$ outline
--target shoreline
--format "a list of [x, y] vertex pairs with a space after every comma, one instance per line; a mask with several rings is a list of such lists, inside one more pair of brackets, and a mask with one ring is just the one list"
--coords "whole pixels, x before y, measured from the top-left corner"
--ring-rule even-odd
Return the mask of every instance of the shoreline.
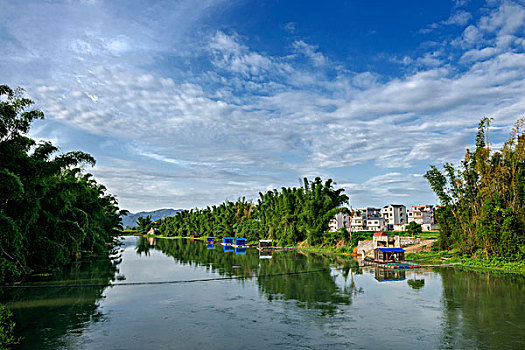
[[[484, 266], [480, 264], [465, 264], [463, 261], [449, 258], [456, 253], [448, 251], [436, 252], [435, 255], [424, 257], [425, 256], [417, 257], [417, 253], [410, 253], [409, 257], [412, 255], [416, 255], [415, 262], [422, 264], [443, 265], [457, 262], [458, 264], [451, 266], [442, 266], [470, 270], [474, 270], [494, 273], [517, 274], [525, 275], [525, 266], [512, 269], [506, 268], [502, 265], [498, 266]], [[291, 245], [298, 250], [326, 254], [330, 254], [338, 256], [343, 256], [353, 258], [350, 252], [338, 251], [335, 247], [327, 247], [307, 246]], [[159, 238], [164, 239], [191, 239], [201, 241], [205, 241], [206, 237], [198, 237], [194, 238], [187, 236], [144, 235], [138, 234], [125, 234], [124, 236], [142, 236]], [[441, 260], [441, 256], [450, 256], [445, 260]], [[437, 256], [439, 260], [431, 259]], [[435, 266], [438, 268], [441, 266]], [[348, 248], [349, 251], [352, 249]]]

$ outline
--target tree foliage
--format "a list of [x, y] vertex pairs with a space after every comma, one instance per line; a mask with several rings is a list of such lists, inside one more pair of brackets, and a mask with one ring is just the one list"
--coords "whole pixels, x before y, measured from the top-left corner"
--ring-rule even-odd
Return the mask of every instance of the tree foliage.
[[221, 237], [229, 236], [244, 237], [250, 240], [269, 238], [283, 244], [292, 244], [307, 239], [309, 244], [319, 244], [323, 242], [323, 234], [327, 231], [330, 219], [338, 212], [349, 210], [341, 205], [348, 203], [348, 197], [343, 193], [345, 189], [334, 189], [332, 179], [323, 182], [318, 176], [312, 183], [304, 179], [301, 187], [276, 189], [260, 194], [256, 204], [246, 201], [244, 197], [239, 199], [235, 202], [226, 201], [218, 206], [214, 206], [203, 209], [186, 210], [173, 217], [162, 220], [158, 228], [161, 232], [168, 235], [187, 236], [191, 234], [216, 236]]
[[57, 155], [58, 148], [49, 142], [38, 142], [26, 136], [31, 124], [34, 120], [43, 118], [43, 113], [38, 110], [29, 110], [34, 101], [23, 97], [21, 89], [13, 90], [5, 85], [0, 85], [0, 283], [14, 280], [24, 273], [36, 270], [47, 270], [61, 266], [79, 258], [83, 252], [93, 253], [105, 250], [105, 244], [113, 239], [118, 233], [120, 222], [120, 214], [115, 197], [106, 193], [106, 188], [94, 180], [91, 174], [84, 174], [81, 169], [83, 165], [96, 163], [94, 158], [88, 154], [76, 151]]
[[411, 221], [407, 226], [405, 230], [410, 234], [413, 235], [411, 236], [417, 235], [422, 233], [422, 226], [414, 221]]
[[516, 122], [508, 139], [499, 150], [492, 149], [489, 138], [490, 118], [484, 118], [479, 122], [476, 138], [476, 149], [472, 152], [467, 149], [464, 159], [458, 169], [451, 164], [445, 164], [442, 172], [433, 165], [425, 176], [442, 204], [435, 214], [440, 227], [439, 247], [442, 249], [455, 248], [470, 255], [480, 255], [484, 257], [499, 256], [514, 260], [519, 260], [525, 258], [525, 136], [523, 129], [525, 118]]
[[21, 340], [15, 337], [14, 332], [15, 323], [12, 319], [13, 315], [11, 311], [4, 305], [0, 305], [0, 349], [10, 349], [11, 346], [19, 344], [20, 341]]
[[149, 215], [145, 217], [138, 217], [137, 220], [137, 228], [140, 233], [144, 234], [148, 232], [150, 228], [152, 223], [152, 219], [151, 215]]

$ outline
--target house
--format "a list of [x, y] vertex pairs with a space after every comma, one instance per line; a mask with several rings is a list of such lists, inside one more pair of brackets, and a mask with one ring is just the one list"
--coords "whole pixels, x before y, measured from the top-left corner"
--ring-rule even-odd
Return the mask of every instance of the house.
[[434, 208], [432, 205], [413, 205], [412, 210], [408, 210], [407, 224], [413, 221], [422, 226], [422, 230], [426, 231], [431, 230], [435, 227]]
[[152, 235], [159, 234], [159, 232], [157, 228], [152, 227], [147, 233], [147, 235]]
[[394, 247], [395, 245], [395, 239], [394, 237], [390, 237], [384, 232], [375, 232], [373, 236], [373, 247], [374, 249], [378, 247]]
[[350, 227], [353, 232], [358, 231], [379, 231], [384, 229], [386, 222], [384, 218], [380, 214], [381, 210], [378, 208], [373, 208], [370, 207], [366, 208], [359, 208], [355, 209], [354, 214], [351, 219]]
[[375, 249], [374, 250], [374, 260], [375, 260], [379, 262], [395, 262], [404, 261], [404, 255], [405, 251], [404, 249], [395, 247], [391, 248], [385, 248], [379, 247]]
[[329, 225], [329, 231], [331, 232], [335, 232], [339, 231], [342, 227], [345, 227], [350, 230], [351, 228], [351, 217], [348, 213], [339, 212], [330, 220]]
[[386, 206], [381, 209], [381, 216], [385, 219], [386, 223], [386, 230], [404, 230], [404, 225], [408, 224], [407, 219], [407, 213], [406, 206], [394, 204], [391, 204]]
[[397, 236], [389, 236], [384, 232], [375, 232], [372, 240], [367, 240], [359, 241], [358, 244], [357, 254], [363, 258], [368, 257], [375, 257], [375, 250], [378, 248], [400, 248], [403, 246], [417, 244], [421, 243], [421, 239], [396, 235]]

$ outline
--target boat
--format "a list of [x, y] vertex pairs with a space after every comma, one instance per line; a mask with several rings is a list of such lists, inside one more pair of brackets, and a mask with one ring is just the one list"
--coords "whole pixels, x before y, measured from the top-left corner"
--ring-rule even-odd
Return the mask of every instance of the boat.
[[259, 246], [256, 248], [260, 251], [272, 251], [276, 249], [272, 246], [272, 240], [259, 240]]
[[224, 237], [223, 242], [221, 242], [221, 245], [226, 246], [232, 246], [234, 242], [234, 238], [232, 237]]
[[250, 246], [246, 244], [246, 239], [244, 238], [235, 238], [234, 242], [233, 247], [238, 248], [247, 248]]

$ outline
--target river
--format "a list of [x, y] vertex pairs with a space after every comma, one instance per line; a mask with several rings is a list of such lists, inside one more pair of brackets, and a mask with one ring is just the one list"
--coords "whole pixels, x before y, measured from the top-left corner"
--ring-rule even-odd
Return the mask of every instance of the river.
[[525, 277], [446, 268], [402, 271], [387, 271], [370, 267], [360, 267], [345, 257], [292, 251], [261, 254], [255, 249], [227, 251], [220, 245], [209, 247], [204, 242], [175, 239], [148, 239], [126, 236], [112, 258], [82, 261], [66, 269], [58, 275], [24, 283], [40, 287], [1, 290], [0, 299], [14, 312], [18, 335], [23, 337], [20, 349], [320, 349], [525, 349]]

